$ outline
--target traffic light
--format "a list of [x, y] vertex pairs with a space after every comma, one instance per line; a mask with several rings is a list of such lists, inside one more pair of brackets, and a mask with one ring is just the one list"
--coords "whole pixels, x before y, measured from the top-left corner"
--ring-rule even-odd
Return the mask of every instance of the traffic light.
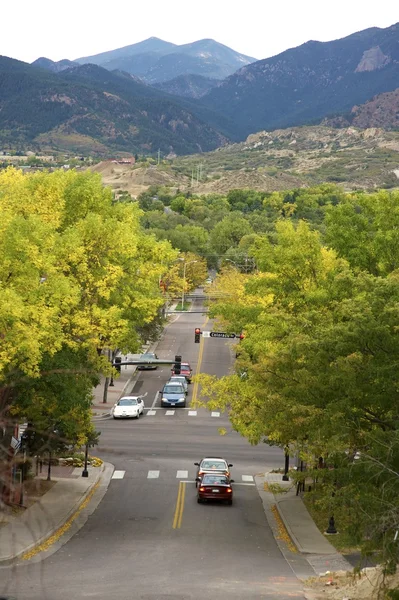
[[245, 337], [245, 336], [242, 332], [239, 336], [240, 341], [244, 339]]
[[179, 355], [175, 355], [174, 374], [176, 375], [180, 375], [181, 373], [181, 356]]
[[196, 328], [195, 331], [195, 343], [200, 343], [200, 340], [201, 332], [200, 328]]

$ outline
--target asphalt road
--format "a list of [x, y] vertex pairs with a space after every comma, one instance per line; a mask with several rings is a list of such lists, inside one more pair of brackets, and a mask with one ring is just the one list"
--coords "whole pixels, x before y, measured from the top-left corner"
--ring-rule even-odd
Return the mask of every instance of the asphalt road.
[[[82, 529], [55, 553], [45, 560], [0, 570], [3, 581], [8, 580], [7, 591], [19, 600], [62, 600], [91, 598], [119, 600], [215, 600], [302, 599], [302, 586], [276, 545], [253, 481], [254, 474], [283, 465], [282, 451], [264, 445], [253, 447], [230, 428], [226, 415], [211, 415], [205, 408], [191, 409], [189, 405], [196, 392], [195, 383], [189, 386], [187, 409], [177, 409], [169, 414], [160, 405], [159, 391], [170, 374], [170, 366], [141, 372], [131, 390], [135, 393], [147, 393], [145, 414], [137, 421], [104, 420], [97, 424], [102, 433], [98, 455], [115, 465], [116, 473], [101, 503]], [[156, 350], [159, 358], [168, 358], [178, 354], [190, 362], [194, 372], [205, 372], [221, 376], [231, 369], [233, 353], [231, 342], [222, 339], [206, 338], [199, 344], [194, 344], [194, 327], [211, 328], [202, 314], [181, 314], [167, 329]], [[236, 483], [233, 506], [196, 503], [195, 479], [196, 468], [193, 463], [206, 455], [222, 456], [233, 463], [232, 475]], [[229, 431], [222, 437], [218, 431], [223, 426]]]

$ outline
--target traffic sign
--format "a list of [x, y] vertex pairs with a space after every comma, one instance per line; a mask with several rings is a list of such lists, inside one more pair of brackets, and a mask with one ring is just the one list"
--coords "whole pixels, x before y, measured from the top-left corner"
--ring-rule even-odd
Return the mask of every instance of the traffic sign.
[[223, 332], [210, 332], [210, 337], [221, 338], [227, 338], [232, 339], [236, 337], [236, 334], [232, 333], [231, 334]]

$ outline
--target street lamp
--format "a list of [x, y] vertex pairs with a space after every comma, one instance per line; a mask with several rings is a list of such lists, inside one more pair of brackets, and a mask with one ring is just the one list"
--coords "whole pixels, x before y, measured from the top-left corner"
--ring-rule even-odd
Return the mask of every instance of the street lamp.
[[185, 258], [179, 258], [178, 260], [184, 261], [183, 262], [183, 282], [182, 293], [181, 308], [183, 311], [184, 303], [184, 294], [185, 288], [186, 272], [186, 268], [187, 264], [191, 264], [199, 262], [196, 260], [186, 262]]
[[81, 476], [87, 478], [89, 474], [88, 471], [88, 451], [89, 445], [87, 441], [85, 448], [85, 454], [84, 465], [84, 469]]

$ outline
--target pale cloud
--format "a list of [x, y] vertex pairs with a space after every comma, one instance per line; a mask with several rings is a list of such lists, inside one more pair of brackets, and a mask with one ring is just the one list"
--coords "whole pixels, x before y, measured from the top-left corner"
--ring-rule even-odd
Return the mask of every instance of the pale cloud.
[[373, 3], [362, 0], [338, 0], [331, 2], [320, 0], [248, 0], [239, 2], [231, 0], [202, 0], [196, 3], [185, 0], [119, 0], [112, 2], [102, 2], [91, 0], [71, 0], [56, 3], [52, 0], [21, 0], [14, 2], [3, 0], [1, 8], [2, 32], [0, 40], [0, 54], [28, 62], [42, 56], [55, 60], [64, 58], [73, 59], [132, 44], [153, 36], [178, 44], [188, 43], [205, 38], [211, 38], [244, 54], [260, 59], [269, 57], [310, 40], [327, 41], [340, 38], [370, 27], [388, 27], [399, 20], [398, 2], [394, 0], [379, 0]]

